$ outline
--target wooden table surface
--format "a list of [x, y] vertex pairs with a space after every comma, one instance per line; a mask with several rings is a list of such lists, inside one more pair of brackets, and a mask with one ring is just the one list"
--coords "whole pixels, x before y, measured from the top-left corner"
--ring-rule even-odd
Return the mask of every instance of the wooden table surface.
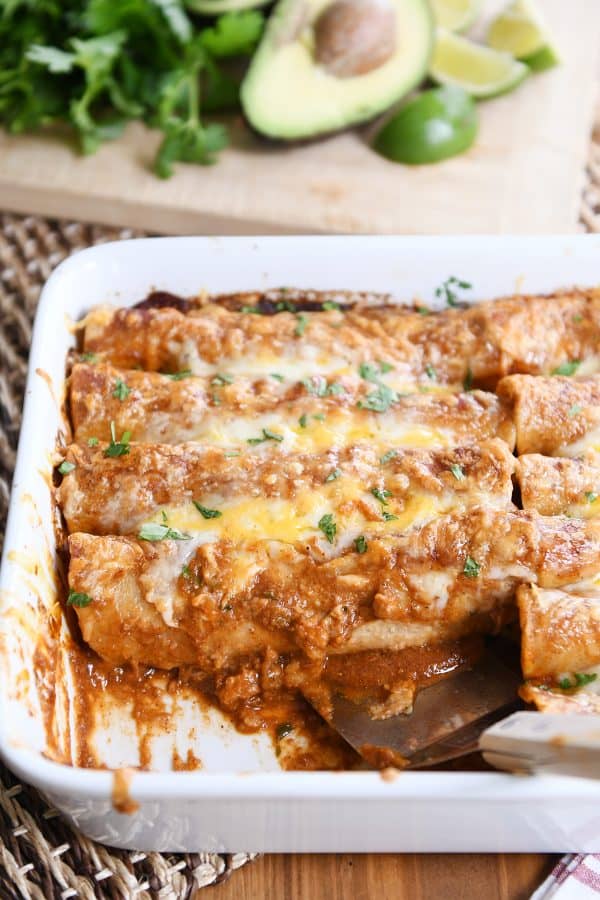
[[[526, 900], [551, 870], [558, 857], [540, 854], [458, 855], [454, 854], [424, 855], [410, 854], [362, 854], [314, 855], [266, 855], [233, 874], [228, 881], [218, 886], [199, 891], [195, 900], [504, 900]], [[461, 815], [457, 810], [457, 825]]]

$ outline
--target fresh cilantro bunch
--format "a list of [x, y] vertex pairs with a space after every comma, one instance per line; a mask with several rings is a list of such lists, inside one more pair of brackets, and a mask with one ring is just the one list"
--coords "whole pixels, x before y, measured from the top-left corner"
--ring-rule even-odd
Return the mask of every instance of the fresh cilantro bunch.
[[262, 15], [254, 10], [224, 14], [210, 27], [200, 27], [189, 18], [181, 0], [0, 0], [0, 124], [15, 134], [67, 122], [75, 130], [82, 153], [93, 153], [103, 141], [117, 137], [129, 119], [140, 119], [165, 133], [155, 161], [155, 172], [164, 179], [171, 175], [175, 161], [209, 164], [215, 161], [216, 155], [227, 143], [227, 132], [221, 124], [204, 122], [202, 115], [234, 109], [238, 104], [239, 81], [228, 70], [224, 60], [251, 55], [260, 37], [264, 23]]

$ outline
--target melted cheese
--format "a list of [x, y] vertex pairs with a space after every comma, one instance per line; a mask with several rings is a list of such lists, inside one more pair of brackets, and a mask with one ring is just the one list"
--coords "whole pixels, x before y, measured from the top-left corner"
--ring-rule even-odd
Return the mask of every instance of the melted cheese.
[[553, 455], [555, 456], [578, 457], [590, 451], [600, 453], [600, 426], [589, 430], [582, 438], [577, 441], [559, 448]]
[[[194, 375], [209, 376], [218, 373], [254, 378], [271, 376], [274, 372], [281, 375], [285, 380], [294, 383], [311, 376], [325, 376], [330, 380], [339, 377], [359, 379], [360, 364], [357, 359], [326, 352], [315, 345], [300, 343], [291, 344], [281, 352], [261, 348], [256, 352], [246, 352], [240, 357], [222, 357], [216, 365], [201, 357], [194, 342], [189, 340], [183, 346], [182, 366], [191, 370]], [[417, 390], [439, 394], [455, 393], [463, 389], [461, 385], [440, 384], [425, 375], [417, 380], [409, 362], [394, 361], [394, 369], [379, 376], [378, 380], [399, 393], [411, 393]]]
[[218, 446], [246, 445], [249, 440], [260, 438], [265, 429], [281, 437], [282, 441], [268, 440], [254, 446], [272, 451], [278, 446], [281, 450], [305, 452], [326, 450], [330, 448], [365, 442], [411, 448], [432, 448], [449, 446], [452, 438], [440, 428], [412, 424], [399, 416], [398, 412], [383, 413], [338, 409], [329, 413], [322, 419], [315, 401], [315, 414], [307, 414], [304, 428], [297, 418], [290, 419], [277, 412], [250, 417], [239, 416], [228, 420], [215, 417], [202, 434], [203, 441]]
[[[317, 524], [325, 514], [333, 514], [337, 532], [333, 543], [338, 550], [348, 545], [360, 534], [376, 535], [402, 532], [449, 510], [455, 498], [450, 494], [440, 498], [424, 493], [415, 493], [404, 503], [391, 498], [384, 507], [358, 482], [343, 477], [317, 490], [307, 491], [292, 499], [257, 497], [224, 501], [218, 496], [204, 497], [201, 504], [208, 509], [217, 510], [222, 514], [216, 518], [205, 518], [192, 502], [182, 505], [166, 507], [158, 512], [150, 521], [164, 524], [164, 515], [169, 525], [193, 536], [204, 533], [209, 541], [227, 539], [237, 544], [271, 540], [286, 543], [305, 542], [316, 543], [325, 551], [331, 546]], [[383, 509], [398, 518], [387, 521], [382, 516]]]

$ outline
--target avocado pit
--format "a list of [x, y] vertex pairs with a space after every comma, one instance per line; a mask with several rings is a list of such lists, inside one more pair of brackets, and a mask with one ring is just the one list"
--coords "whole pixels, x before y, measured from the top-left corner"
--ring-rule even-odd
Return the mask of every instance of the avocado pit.
[[348, 78], [366, 74], [380, 67], [393, 56], [396, 49], [396, 11], [390, 0], [335, 0], [319, 16], [314, 24], [315, 50], [316, 61], [331, 74], [339, 78]]

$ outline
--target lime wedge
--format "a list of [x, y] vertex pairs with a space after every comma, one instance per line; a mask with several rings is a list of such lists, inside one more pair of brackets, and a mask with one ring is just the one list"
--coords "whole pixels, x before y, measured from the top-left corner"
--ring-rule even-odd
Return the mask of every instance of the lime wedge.
[[492, 22], [487, 35], [487, 44], [495, 50], [507, 52], [526, 63], [533, 70], [539, 71], [558, 65], [560, 59], [549, 38], [545, 23], [540, 13], [531, 0], [515, 0]]
[[475, 43], [439, 27], [429, 74], [437, 83], [455, 85], [461, 87], [475, 98], [482, 99], [496, 96], [511, 91], [523, 81], [529, 71], [527, 66], [510, 55]]
[[469, 28], [475, 21], [479, 14], [482, 4], [482, 0], [431, 0], [431, 4], [436, 24], [449, 30], [455, 32], [460, 32]]
[[438, 162], [466, 151], [473, 143], [477, 134], [478, 120], [476, 104], [472, 97], [460, 88], [453, 86], [444, 86], [427, 90], [409, 99], [383, 126], [375, 138], [374, 149], [381, 155], [392, 161], [415, 165]]

